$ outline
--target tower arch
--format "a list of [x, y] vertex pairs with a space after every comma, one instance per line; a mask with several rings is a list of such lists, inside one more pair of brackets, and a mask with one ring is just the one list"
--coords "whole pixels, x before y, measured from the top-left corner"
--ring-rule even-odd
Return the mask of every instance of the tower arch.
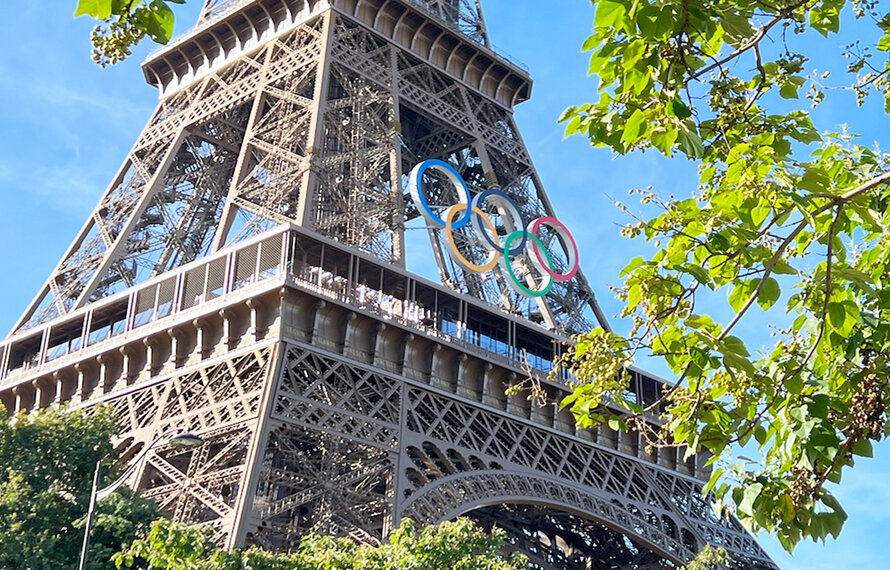
[[[694, 556], [701, 544], [693, 536], [691, 530], [681, 526], [669, 515], [656, 516], [651, 510], [640, 510], [635, 504], [599, 495], [593, 490], [539, 475], [503, 470], [490, 470], [453, 474], [434, 481], [415, 492], [403, 503], [400, 514], [423, 524], [435, 524], [472, 514], [490, 507], [507, 505], [530, 506], [544, 510], [565, 513], [600, 525], [628, 538], [632, 542], [673, 563], [682, 564]], [[502, 525], [492, 519], [490, 523], [509, 527], [513, 523]], [[586, 557], [595, 556], [595, 552], [586, 552]]]

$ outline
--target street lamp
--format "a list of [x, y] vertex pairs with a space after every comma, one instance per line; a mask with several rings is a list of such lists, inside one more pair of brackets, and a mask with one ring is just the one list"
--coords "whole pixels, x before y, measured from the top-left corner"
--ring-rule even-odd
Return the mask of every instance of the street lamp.
[[102, 489], [98, 489], [100, 478], [101, 464], [105, 457], [99, 459], [96, 464], [84, 533], [84, 537], [80, 559], [79, 570], [86, 570], [90, 537], [97, 503], [106, 498], [123, 485], [136, 469], [139, 463], [147, 456], [148, 452], [165, 439], [171, 447], [178, 449], [192, 449], [203, 445], [204, 440], [198, 436], [188, 432], [183, 428], [176, 428], [157, 435], [154, 439], [130, 464], [117, 480]]

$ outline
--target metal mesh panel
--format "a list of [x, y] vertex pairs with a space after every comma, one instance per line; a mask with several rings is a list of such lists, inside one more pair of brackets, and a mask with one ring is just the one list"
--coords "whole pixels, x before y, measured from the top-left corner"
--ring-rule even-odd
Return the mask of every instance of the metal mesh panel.
[[158, 319], [166, 317], [173, 312], [176, 292], [176, 278], [172, 278], [166, 280], [159, 284], [158, 288], [158, 292], [155, 318]]
[[152, 320], [154, 316], [156, 298], [158, 286], [153, 286], [137, 293], [134, 318], [133, 323], [133, 328], [137, 328], [146, 324]]
[[248, 285], [255, 280], [257, 261], [257, 257], [259, 244], [255, 244], [241, 251], [236, 254], [234, 281], [232, 289], [239, 289]]
[[184, 280], [183, 291], [181, 304], [184, 309], [196, 306], [202, 302], [207, 268], [206, 265], [184, 274]]
[[281, 262], [282, 247], [283, 245], [281, 236], [277, 236], [261, 243], [258, 264], [258, 281], [277, 274], [279, 270]]
[[204, 293], [204, 300], [209, 300], [221, 296], [224, 292], [226, 268], [226, 258], [214, 260], [207, 265], [207, 278]]

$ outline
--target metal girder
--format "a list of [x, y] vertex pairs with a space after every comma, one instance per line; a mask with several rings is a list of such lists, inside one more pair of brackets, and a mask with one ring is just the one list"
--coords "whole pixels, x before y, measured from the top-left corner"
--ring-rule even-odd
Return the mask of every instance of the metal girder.
[[[296, 222], [396, 265], [404, 265], [405, 221], [413, 215], [404, 198], [404, 175], [420, 160], [436, 157], [458, 166], [476, 192], [495, 183], [511, 196], [529, 218], [553, 214], [508, 109], [473, 91], [458, 79], [333, 11], [307, 22], [165, 99], [137, 142], [124, 168], [44, 289], [17, 326], [16, 331], [39, 324], [179, 266], [279, 223]], [[489, 277], [465, 273], [446, 254], [443, 232], [431, 231], [431, 241], [444, 283], [559, 330], [581, 333], [602, 317], [583, 275], [555, 286], [548, 298], [530, 301], [511, 290], [497, 268]], [[457, 231], [458, 246], [470, 260], [486, 255], [473, 242], [469, 227]], [[448, 1], [431, 7], [441, 13], [466, 12], [468, 1]], [[565, 247], [546, 231], [542, 238], [557, 254]], [[553, 262], [560, 268], [566, 259], [559, 253]], [[223, 9], [223, 3], [209, 3], [207, 10]]]
[[[82, 336], [63, 345], [71, 366], [0, 395], [20, 410], [68, 401], [86, 407], [109, 404], [122, 436], [145, 442], [173, 427], [198, 431], [207, 444], [189, 452], [162, 445], [150, 451], [133, 480], [178, 520], [212, 527], [219, 544], [293, 550], [305, 534], [319, 531], [377, 545], [404, 516], [429, 524], [464, 515], [508, 529], [512, 547], [528, 553], [541, 568], [652, 568], [688, 562], [704, 543], [724, 545], [734, 557], [733, 568], [771, 569], [772, 563], [736, 521], [715, 518], [689, 464], [657, 464], [650, 458], [576, 433], [551, 411], [533, 410], [506, 399], [502, 385], [520, 368], [445, 331], [419, 327], [424, 318], [466, 324], [468, 313], [501, 312], [506, 338], [539, 331], [545, 345], [606, 322], [582, 273], [533, 302], [513, 292], [498, 269], [486, 276], [463, 272], [447, 255], [443, 232], [428, 229], [443, 284], [487, 303], [489, 308], [441, 288], [431, 296], [452, 299], [442, 313], [398, 321], [385, 303], [384, 265], [405, 267], [405, 224], [419, 213], [405, 200], [407, 173], [419, 162], [435, 157], [454, 166], [475, 193], [496, 186], [510, 196], [528, 219], [555, 214], [511, 115], [511, 102], [529, 91], [529, 79], [491, 51], [479, 0], [340, 0], [267, 10], [268, 0], [206, 0], [198, 30], [205, 37], [243, 11], [265, 12], [265, 22], [285, 22], [282, 27], [235, 31], [216, 57], [195, 68], [190, 60], [164, 64], [185, 43], [175, 43], [149, 65], [165, 95], [110, 187], [14, 332], [52, 321], [119, 292], [123, 294], [96, 309], [119, 311], [67, 323]], [[217, 256], [215, 251], [283, 222], [297, 226], [322, 250], [318, 262], [293, 256], [298, 243], [261, 238]], [[378, 299], [350, 305], [360, 289], [366, 255], [378, 261]], [[43, 329], [40, 349], [23, 344], [17, 373], [26, 375], [32, 358], [43, 366], [56, 322]], [[436, 207], [456, 202], [456, 190], [432, 175], [426, 192]], [[465, 227], [453, 233], [462, 255], [477, 262], [485, 256]], [[544, 232], [540, 237], [562, 271], [568, 258], [558, 235]], [[154, 320], [161, 308], [177, 323], [141, 337], [134, 330]], [[73, 357], [92, 333], [117, 345], [106, 353], [90, 345], [82, 363]], [[258, 275], [277, 279], [274, 290], [246, 289]], [[205, 312], [205, 303], [228, 295], [238, 300]], [[349, 266], [325, 269], [324, 251]], [[503, 211], [491, 208], [489, 214], [510, 230]], [[206, 263], [164, 275], [211, 253]], [[406, 309], [419, 300], [405, 294], [398, 302]], [[409, 42], [398, 26], [415, 26]], [[523, 278], [532, 279], [528, 264], [519, 264]], [[134, 292], [121, 292], [162, 275]]]

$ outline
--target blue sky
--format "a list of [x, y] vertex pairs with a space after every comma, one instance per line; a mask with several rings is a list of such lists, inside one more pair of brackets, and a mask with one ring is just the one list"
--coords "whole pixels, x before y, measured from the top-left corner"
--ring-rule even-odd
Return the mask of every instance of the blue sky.
[[[40, 2], [9, 1], [0, 28], [0, 177], [0, 263], [6, 277], [0, 281], [0, 328], [8, 330], [37, 292], [98, 201], [157, 102], [157, 93], [145, 84], [139, 65], [147, 50], [141, 47], [126, 63], [103, 70], [89, 60], [89, 20], [73, 20], [74, 0]], [[556, 118], [565, 107], [591, 99], [597, 81], [586, 76], [587, 57], [578, 50], [591, 28], [592, 12], [588, 1], [483, 0], [492, 42], [528, 66], [536, 83], [532, 100], [516, 109], [519, 126], [560, 219], [572, 229], [581, 246], [582, 264], [607, 314], [616, 314], [620, 308], [607, 291], [626, 262], [644, 249], [620, 237], [617, 226], [625, 221], [612, 203], [626, 198], [628, 188], [652, 185], [661, 192], [682, 195], [695, 185], [695, 169], [687, 162], [662, 160], [653, 154], [613, 157], [607, 150], [591, 149], [581, 137], [564, 140]], [[881, 543], [890, 537], [890, 449], [883, 444], [874, 460], [863, 461], [846, 478], [838, 493], [851, 518], [840, 539], [825, 546], [805, 543], [790, 557], [768, 536], [760, 540], [783, 569], [890, 569]], [[845, 122], [869, 141], [881, 141], [888, 124], [878, 104], [858, 110], [843, 93], [841, 103], [822, 106], [816, 114], [817, 127], [826, 129]], [[816, 41], [820, 69], [839, 66], [838, 48], [847, 37]], [[760, 315], [743, 332], [755, 346], [769, 342], [762, 328], [771, 316]], [[180, 32], [195, 21], [199, 0], [191, 0], [178, 12]], [[663, 373], [657, 364], [644, 362], [639, 364]]]

